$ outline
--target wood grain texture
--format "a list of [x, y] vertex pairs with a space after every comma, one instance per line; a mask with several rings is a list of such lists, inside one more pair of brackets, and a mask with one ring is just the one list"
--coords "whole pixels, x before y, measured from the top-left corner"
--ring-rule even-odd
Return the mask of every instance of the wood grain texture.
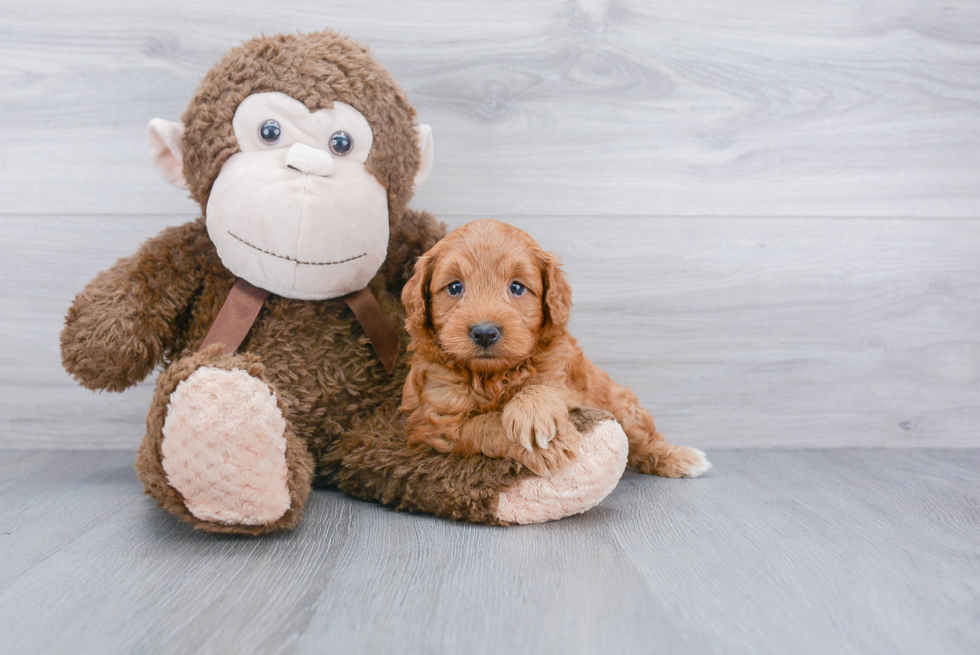
[[4, 451], [0, 458], [0, 653], [323, 653], [713, 653], [971, 654], [980, 650], [980, 485], [980, 450], [926, 450], [732, 451], [715, 454], [716, 469], [699, 480], [665, 480], [629, 473], [607, 500], [587, 514], [544, 525], [501, 529], [456, 524], [430, 517], [399, 514], [331, 492], [314, 493], [303, 525], [293, 534], [253, 540], [194, 533], [141, 496], [128, 453]]
[[980, 445], [980, 273], [980, 4], [966, 1], [784, 3], [771, 0], [708, 1], [572, 0], [289, 2], [272, 6], [258, 1], [0, 2], [0, 117], [7, 135], [0, 143], [0, 413], [0, 446], [134, 448], [153, 387], [149, 383], [121, 395], [94, 395], [74, 385], [60, 369], [56, 336], [71, 298], [95, 274], [167, 224], [182, 222], [198, 213], [184, 194], [158, 180], [145, 159], [145, 125], [151, 116], [179, 117], [204, 71], [229, 47], [253, 34], [337, 27], [370, 44], [437, 132], [437, 167], [416, 201], [453, 225], [487, 215], [517, 223], [564, 256], [577, 295], [573, 329], [595, 361], [638, 392], [671, 439], [708, 448], [748, 446]]
[[[561, 255], [574, 290], [573, 332], [591, 358], [621, 383], [632, 386], [671, 440], [708, 449], [741, 447], [980, 446], [980, 221], [887, 219], [731, 219], [570, 217], [566, 218], [514, 217], [509, 220]], [[75, 385], [61, 369], [58, 342], [62, 318], [73, 297], [96, 273], [168, 224], [180, 223], [185, 217], [0, 216], [0, 234], [15, 246], [0, 261], [0, 278], [8, 281], [0, 300], [0, 443], [5, 447], [135, 448], [141, 436], [152, 387], [148, 383], [123, 394], [94, 394]]]
[[980, 4], [967, 0], [781, 2], [777, 0], [664, 0], [501, 0], [493, 2], [363, 0], [358, 2], [307, 0], [272, 5], [256, 0], [114, 2], [110, 0], [13, 2], [0, 2], [0, 118], [8, 135], [0, 143], [0, 213], [185, 213], [193, 210], [183, 194], [157, 180], [146, 162], [145, 125], [154, 116], [178, 119], [201, 76], [224, 51], [254, 34], [336, 27], [371, 45], [383, 63], [392, 70], [437, 136], [437, 163], [419, 203], [443, 215], [888, 216], [977, 217], [980, 202]]

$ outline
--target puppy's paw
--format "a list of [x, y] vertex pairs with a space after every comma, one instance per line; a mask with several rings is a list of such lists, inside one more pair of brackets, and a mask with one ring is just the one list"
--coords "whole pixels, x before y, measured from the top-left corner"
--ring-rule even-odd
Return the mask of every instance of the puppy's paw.
[[561, 431], [567, 431], [569, 427], [574, 431], [568, 417], [569, 410], [566, 404], [557, 394], [546, 388], [529, 387], [518, 394], [503, 408], [501, 417], [506, 434], [514, 442], [521, 445], [528, 453], [533, 452], [535, 448], [547, 450], [551, 442], [556, 439]]
[[704, 452], [695, 448], [680, 446], [670, 446], [666, 453], [660, 452], [634, 464], [640, 472], [671, 478], [695, 478], [710, 470], [713, 466], [708, 460]]
[[695, 448], [684, 447], [694, 454], [689, 460], [687, 468], [681, 477], [686, 477], [693, 478], [697, 477], [713, 468], [713, 466], [707, 458], [705, 452]]
[[514, 444], [512, 451], [513, 458], [539, 476], [549, 477], [554, 473], [564, 468], [579, 455], [581, 435], [567, 417], [554, 423], [556, 434], [549, 440], [546, 447], [535, 446], [528, 450], [521, 445]]

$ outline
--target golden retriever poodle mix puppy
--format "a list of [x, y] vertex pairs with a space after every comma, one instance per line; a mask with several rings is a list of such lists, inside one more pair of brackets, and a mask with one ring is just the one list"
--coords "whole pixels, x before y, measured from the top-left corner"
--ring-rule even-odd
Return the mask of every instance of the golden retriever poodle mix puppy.
[[409, 441], [427, 444], [442, 453], [477, 454], [515, 460], [537, 474], [548, 476], [576, 457], [581, 436], [569, 419], [570, 408], [598, 408], [612, 413], [621, 425], [629, 441], [629, 464], [644, 473], [670, 477], [696, 477], [712, 467], [701, 450], [670, 444], [656, 431], [653, 418], [628, 388], [618, 385], [603, 371], [591, 363], [566, 329], [571, 307], [571, 289], [554, 254], [545, 252], [530, 236], [518, 228], [492, 220], [480, 220], [454, 230], [419, 259], [402, 295], [414, 359], [403, 392], [402, 410], [409, 414], [407, 430]]

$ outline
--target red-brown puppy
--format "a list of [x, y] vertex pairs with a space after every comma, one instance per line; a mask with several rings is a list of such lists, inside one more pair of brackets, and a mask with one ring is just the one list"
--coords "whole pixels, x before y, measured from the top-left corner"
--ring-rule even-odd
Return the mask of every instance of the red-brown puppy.
[[619, 422], [629, 439], [629, 464], [645, 473], [671, 477], [695, 477], [712, 467], [701, 450], [668, 444], [656, 430], [653, 418], [630, 390], [617, 384], [587, 359], [567, 330], [572, 292], [555, 255], [547, 253], [523, 230], [492, 220], [481, 220], [456, 229], [420, 258], [402, 294], [414, 357], [404, 390], [402, 410], [409, 413], [408, 437], [445, 453], [480, 454], [514, 459], [539, 475], [547, 475], [576, 456], [580, 435], [567, 417], [571, 408], [588, 407], [609, 410]]

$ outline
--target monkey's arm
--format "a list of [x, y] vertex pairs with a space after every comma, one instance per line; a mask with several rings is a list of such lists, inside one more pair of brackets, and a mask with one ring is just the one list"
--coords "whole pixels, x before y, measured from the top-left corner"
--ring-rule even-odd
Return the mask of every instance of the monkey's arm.
[[381, 269], [390, 290], [398, 297], [403, 286], [413, 274], [416, 260], [438, 242], [446, 233], [447, 229], [444, 223], [438, 222], [430, 213], [423, 211], [407, 210], [390, 234], [387, 257]]
[[199, 255], [212, 247], [202, 219], [181, 226], [169, 228], [144, 243], [134, 255], [119, 260], [109, 269], [96, 276], [75, 299], [67, 314], [60, 341], [63, 367], [86, 388], [121, 391], [145, 378], [174, 345], [179, 319], [200, 287], [204, 274]]
[[379, 502], [401, 511], [422, 512], [453, 519], [493, 525], [540, 522], [579, 513], [597, 504], [614, 488], [624, 469], [626, 460], [626, 437], [619, 431], [622, 443], [609, 435], [612, 416], [606, 412], [588, 409], [573, 409], [570, 418], [575, 427], [589, 442], [588, 454], [579, 460], [579, 465], [549, 478], [541, 478], [511, 459], [477, 455], [441, 454], [426, 446], [409, 444], [405, 437], [404, 416], [392, 402], [358, 423], [341, 436], [318, 462], [318, 473], [321, 483], [333, 484], [354, 497]]
[[453, 519], [495, 525], [511, 523], [499, 516], [498, 505], [501, 493], [532, 476], [515, 461], [478, 455], [441, 454], [423, 444], [410, 444], [405, 436], [404, 414], [393, 403], [379, 409], [368, 418], [355, 424], [349, 432], [343, 434], [318, 463], [318, 475], [322, 481], [358, 498], [376, 501], [403, 511], [422, 512]]

